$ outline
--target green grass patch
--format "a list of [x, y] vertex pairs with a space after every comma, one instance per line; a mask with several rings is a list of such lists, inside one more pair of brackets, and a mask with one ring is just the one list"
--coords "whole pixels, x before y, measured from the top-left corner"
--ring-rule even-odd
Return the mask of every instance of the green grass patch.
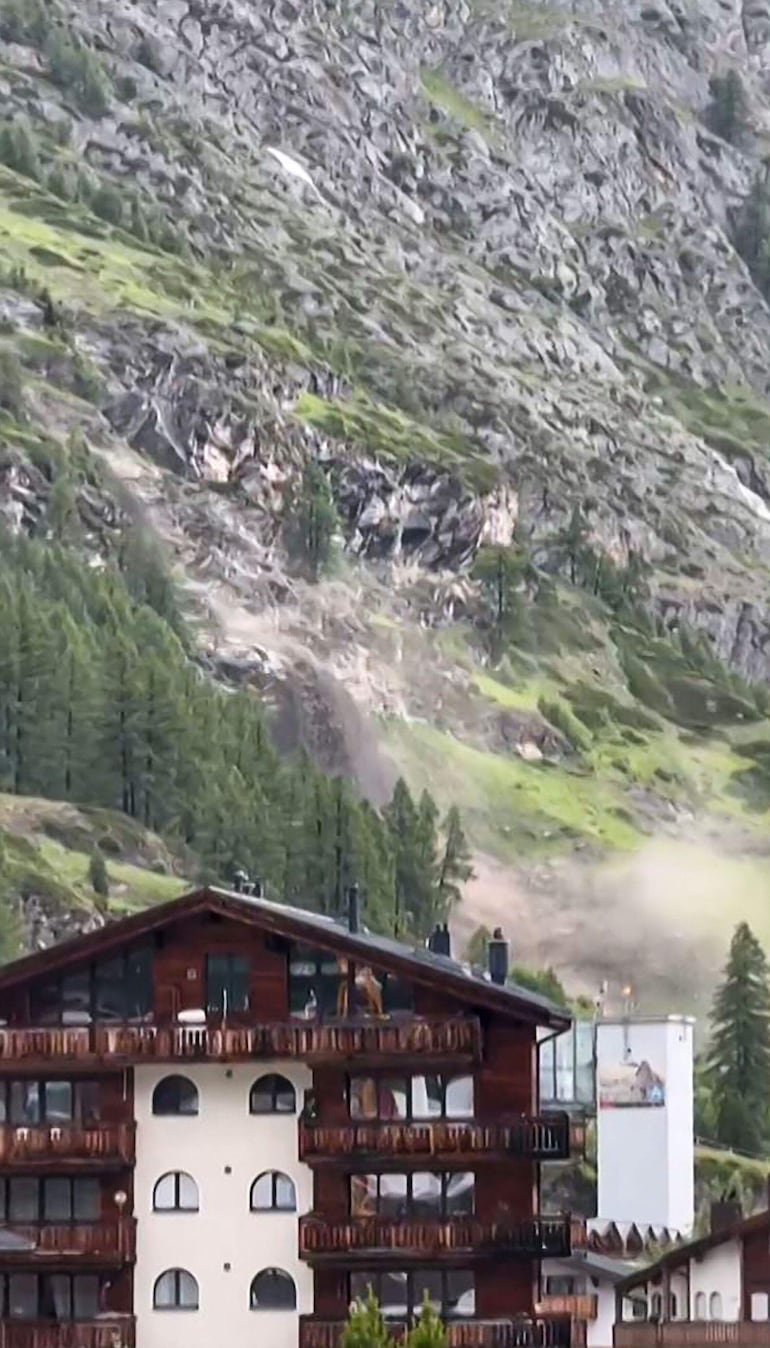
[[432, 69], [422, 68], [420, 75], [421, 86], [428, 101], [466, 130], [474, 130], [487, 138], [493, 130], [491, 120], [485, 112], [479, 108], [459, 90], [440, 69]]

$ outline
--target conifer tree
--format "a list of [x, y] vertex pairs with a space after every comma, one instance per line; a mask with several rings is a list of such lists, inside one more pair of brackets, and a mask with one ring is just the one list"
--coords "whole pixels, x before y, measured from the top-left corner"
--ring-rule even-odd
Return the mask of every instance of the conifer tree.
[[447, 1334], [446, 1329], [439, 1315], [434, 1307], [430, 1302], [426, 1293], [419, 1317], [409, 1333], [406, 1342], [406, 1348], [447, 1348]]
[[337, 526], [337, 515], [331, 490], [326, 475], [318, 462], [311, 460], [305, 467], [293, 513], [290, 530], [294, 537], [297, 548], [304, 559], [313, 578], [317, 580], [332, 559], [333, 541]]
[[473, 572], [474, 576], [480, 583], [489, 629], [489, 652], [494, 661], [500, 660], [509, 642], [521, 636], [525, 614], [524, 593], [525, 583], [533, 577], [534, 573], [527, 550], [519, 547], [483, 548], [478, 555]]
[[339, 1348], [393, 1348], [393, 1342], [385, 1321], [371, 1288], [366, 1301], [357, 1301], [352, 1304], [347, 1322], [341, 1336]]
[[459, 809], [454, 804], [449, 810], [443, 823], [444, 845], [439, 865], [437, 884], [440, 914], [443, 920], [448, 916], [452, 908], [462, 900], [462, 887], [474, 874], [471, 862], [471, 853], [463, 828]]
[[731, 943], [723, 980], [716, 992], [711, 1017], [711, 1042], [707, 1061], [712, 1081], [719, 1140], [728, 1145], [752, 1152], [759, 1151], [768, 1135], [767, 1083], [770, 1078], [770, 991], [767, 962], [763, 951], [748, 925], [744, 921], [736, 927]]
[[95, 894], [104, 898], [109, 897], [109, 878], [106, 864], [103, 854], [96, 848], [91, 855], [89, 863], [89, 881]]

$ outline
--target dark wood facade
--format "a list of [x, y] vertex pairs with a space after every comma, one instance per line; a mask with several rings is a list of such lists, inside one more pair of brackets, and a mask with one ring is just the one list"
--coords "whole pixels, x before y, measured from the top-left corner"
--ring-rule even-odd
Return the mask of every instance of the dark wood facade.
[[[6, 1217], [5, 1226], [31, 1245], [0, 1255], [0, 1269], [15, 1267], [98, 1267], [108, 1274], [102, 1313], [131, 1317], [131, 1268], [135, 1246], [132, 1170], [135, 1150], [132, 1069], [137, 1063], [298, 1059], [312, 1067], [313, 1087], [298, 1123], [301, 1158], [314, 1169], [313, 1210], [298, 1223], [299, 1255], [314, 1266], [314, 1315], [302, 1319], [299, 1348], [336, 1348], [336, 1327], [348, 1314], [350, 1268], [461, 1267], [473, 1272], [474, 1315], [450, 1325], [450, 1348], [563, 1348], [580, 1341], [580, 1327], [567, 1315], [533, 1316], [541, 1257], [567, 1255], [580, 1234], [566, 1217], [540, 1218], [537, 1207], [539, 1161], [568, 1157], [572, 1135], [566, 1115], [538, 1115], [536, 1034], [539, 1023], [563, 1029], [566, 1016], [442, 963], [412, 958], [391, 944], [361, 950], [363, 939], [336, 926], [304, 923], [301, 915], [209, 891], [120, 922], [98, 933], [0, 970], [0, 1079], [91, 1078], [99, 1087], [98, 1119], [21, 1122], [11, 1119], [0, 1125], [0, 1176], [97, 1173], [102, 1189], [102, 1212], [94, 1223], [18, 1227]], [[374, 1015], [353, 1004], [350, 1015], [292, 1015], [291, 943], [304, 942], [342, 960], [349, 992], [358, 966], [398, 980], [409, 1001], [408, 1009]], [[350, 1177], [363, 1172], [470, 1172], [473, 1177], [473, 1213], [432, 1218], [353, 1215]], [[351, 1073], [395, 1077], [432, 1074], [473, 1079], [472, 1118], [354, 1119], [351, 1112]], [[0, 1322], [0, 1348], [133, 1348], [133, 1321], [123, 1318], [117, 1340], [97, 1321], [74, 1326]], [[99, 1016], [99, 960], [127, 958], [139, 941], [147, 955], [152, 983], [140, 1016], [124, 1021]], [[207, 975], [210, 957], [234, 952], [249, 970], [239, 1003], [213, 1013]], [[65, 982], [71, 974], [85, 989], [78, 1014], [67, 1011]], [[50, 1007], [51, 1024], [35, 1023], [35, 1007]], [[201, 1023], [178, 1023], [182, 1013], [194, 1013]]]

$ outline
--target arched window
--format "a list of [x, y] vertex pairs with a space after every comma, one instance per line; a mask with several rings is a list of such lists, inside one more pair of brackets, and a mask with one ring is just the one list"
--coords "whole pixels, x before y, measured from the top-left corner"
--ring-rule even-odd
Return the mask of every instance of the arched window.
[[672, 1292], [669, 1294], [668, 1303], [668, 1316], [669, 1320], [674, 1320], [678, 1318], [678, 1300], [676, 1294]]
[[255, 1310], [296, 1310], [296, 1290], [294, 1282], [290, 1275], [281, 1269], [268, 1268], [256, 1275], [251, 1284], [250, 1293], [250, 1309]]
[[197, 1280], [186, 1270], [175, 1268], [162, 1273], [155, 1283], [153, 1293], [153, 1308], [157, 1310], [174, 1310], [197, 1311], [199, 1307], [199, 1290]]
[[256, 1178], [252, 1185], [250, 1195], [250, 1211], [273, 1211], [292, 1212], [296, 1211], [296, 1193], [293, 1181], [282, 1172], [266, 1172]]
[[694, 1319], [702, 1321], [706, 1319], [706, 1294], [700, 1291], [695, 1294], [694, 1303]]
[[250, 1114], [294, 1114], [296, 1110], [296, 1096], [294, 1088], [288, 1080], [278, 1074], [271, 1074], [260, 1078], [251, 1088], [249, 1102]]
[[709, 1299], [709, 1319], [719, 1321], [723, 1318], [722, 1299], [720, 1292], [712, 1292]]
[[153, 1094], [152, 1105], [152, 1114], [171, 1116], [183, 1115], [190, 1116], [197, 1115], [199, 1111], [199, 1097], [197, 1087], [186, 1077], [174, 1075], [162, 1079], [156, 1086]]
[[153, 1194], [153, 1210], [163, 1212], [197, 1212], [199, 1208], [199, 1193], [197, 1184], [193, 1177], [184, 1172], [169, 1172], [161, 1177], [155, 1184]]
[[662, 1315], [663, 1304], [661, 1292], [656, 1292], [652, 1294], [650, 1305], [650, 1317], [653, 1321], [660, 1322]]

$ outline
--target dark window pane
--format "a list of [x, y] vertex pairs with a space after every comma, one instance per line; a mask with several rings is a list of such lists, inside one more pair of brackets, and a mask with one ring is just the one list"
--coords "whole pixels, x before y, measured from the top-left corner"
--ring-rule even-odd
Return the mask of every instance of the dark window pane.
[[445, 1276], [446, 1280], [444, 1314], [449, 1318], [469, 1317], [475, 1315], [475, 1284], [474, 1275], [471, 1271], [461, 1270], [448, 1270]]
[[379, 1275], [363, 1272], [355, 1272], [350, 1274], [350, 1301], [367, 1301], [370, 1286], [378, 1302], [380, 1301], [379, 1290]]
[[31, 1018], [34, 1024], [47, 1025], [61, 1023], [61, 989], [57, 981], [32, 987], [30, 1003]]
[[396, 1220], [402, 1219], [408, 1215], [408, 1201], [407, 1197], [408, 1183], [406, 1174], [382, 1174], [380, 1178], [380, 1190], [378, 1206], [378, 1211], [381, 1216]]
[[207, 1006], [209, 1011], [221, 1014], [244, 1011], [248, 1009], [249, 1001], [249, 985], [250, 963], [246, 957], [232, 954], [212, 955], [207, 957]]
[[101, 1214], [101, 1197], [99, 1181], [93, 1178], [77, 1178], [74, 1182], [73, 1215], [76, 1220], [87, 1221], [97, 1221]]
[[386, 1013], [413, 1010], [414, 999], [412, 987], [392, 975], [385, 975], [383, 982], [383, 1008]]
[[10, 1115], [10, 1122], [16, 1125], [35, 1124], [41, 1121], [39, 1084], [34, 1081], [12, 1081], [11, 1086]]
[[8, 1118], [8, 1099], [10, 1083], [7, 1081], [0, 1081], [0, 1123], [6, 1122]]
[[10, 1274], [8, 1278], [8, 1310], [10, 1318], [34, 1320], [38, 1318], [38, 1288], [36, 1274]]
[[161, 1080], [155, 1088], [153, 1095], [152, 1109], [154, 1115], [184, 1115], [189, 1116], [198, 1114], [199, 1103], [197, 1087], [188, 1079], [181, 1076], [169, 1076]]
[[94, 970], [95, 1019], [107, 1021], [123, 1021], [126, 1017], [125, 994], [126, 990], [124, 961], [122, 957], [98, 963]]
[[381, 1274], [380, 1285], [380, 1307], [389, 1318], [405, 1317], [408, 1313], [408, 1294], [407, 1275], [403, 1272], [390, 1272]]
[[28, 1222], [36, 1222], [39, 1218], [39, 1188], [37, 1179], [26, 1177], [14, 1177], [9, 1181], [8, 1200], [8, 1213], [9, 1221]]
[[442, 1207], [442, 1178], [440, 1174], [420, 1172], [412, 1175], [412, 1211], [414, 1216], [428, 1219], [441, 1217]]
[[73, 1218], [72, 1193], [72, 1181], [67, 1178], [50, 1177], [43, 1180], [43, 1220], [50, 1222], [67, 1222]]
[[40, 1297], [39, 1314], [41, 1319], [55, 1321], [69, 1321], [72, 1317], [72, 1288], [70, 1276], [65, 1274], [49, 1274], [41, 1276], [40, 1283]]
[[412, 1280], [412, 1306], [415, 1313], [419, 1312], [426, 1295], [435, 1309], [441, 1313], [443, 1302], [443, 1277], [441, 1271], [426, 1269], [415, 1270]]
[[74, 1109], [75, 1117], [84, 1124], [90, 1124], [98, 1122], [101, 1116], [100, 1097], [100, 1090], [99, 1083], [90, 1081], [84, 1081], [75, 1084], [75, 1098]]
[[250, 1092], [249, 1105], [251, 1114], [263, 1114], [272, 1113], [293, 1114], [296, 1110], [296, 1095], [292, 1084], [285, 1078], [275, 1074], [269, 1074], [256, 1081]]
[[86, 1275], [76, 1275], [73, 1279], [73, 1318], [77, 1320], [94, 1320], [100, 1312], [100, 1281], [98, 1276]]
[[397, 1078], [383, 1078], [378, 1081], [378, 1117], [384, 1121], [404, 1119], [408, 1118], [409, 1083], [407, 1079]]
[[292, 1278], [285, 1271], [277, 1269], [265, 1269], [254, 1278], [251, 1285], [250, 1302], [251, 1310], [296, 1310], [296, 1289]]
[[447, 1216], [470, 1216], [474, 1214], [475, 1192], [475, 1177], [472, 1172], [449, 1174], [445, 1176], [445, 1211]]
[[125, 1013], [127, 1019], [144, 1019], [152, 1014], [154, 997], [153, 980], [153, 953], [150, 947], [140, 947], [128, 951], [125, 963]]
[[61, 983], [62, 1024], [81, 1024], [89, 1022], [91, 1018], [91, 982], [88, 971], [83, 971], [63, 977]]
[[71, 1083], [64, 1081], [49, 1081], [44, 1084], [44, 1115], [47, 1122], [54, 1124], [67, 1122], [73, 1119], [73, 1092]]

